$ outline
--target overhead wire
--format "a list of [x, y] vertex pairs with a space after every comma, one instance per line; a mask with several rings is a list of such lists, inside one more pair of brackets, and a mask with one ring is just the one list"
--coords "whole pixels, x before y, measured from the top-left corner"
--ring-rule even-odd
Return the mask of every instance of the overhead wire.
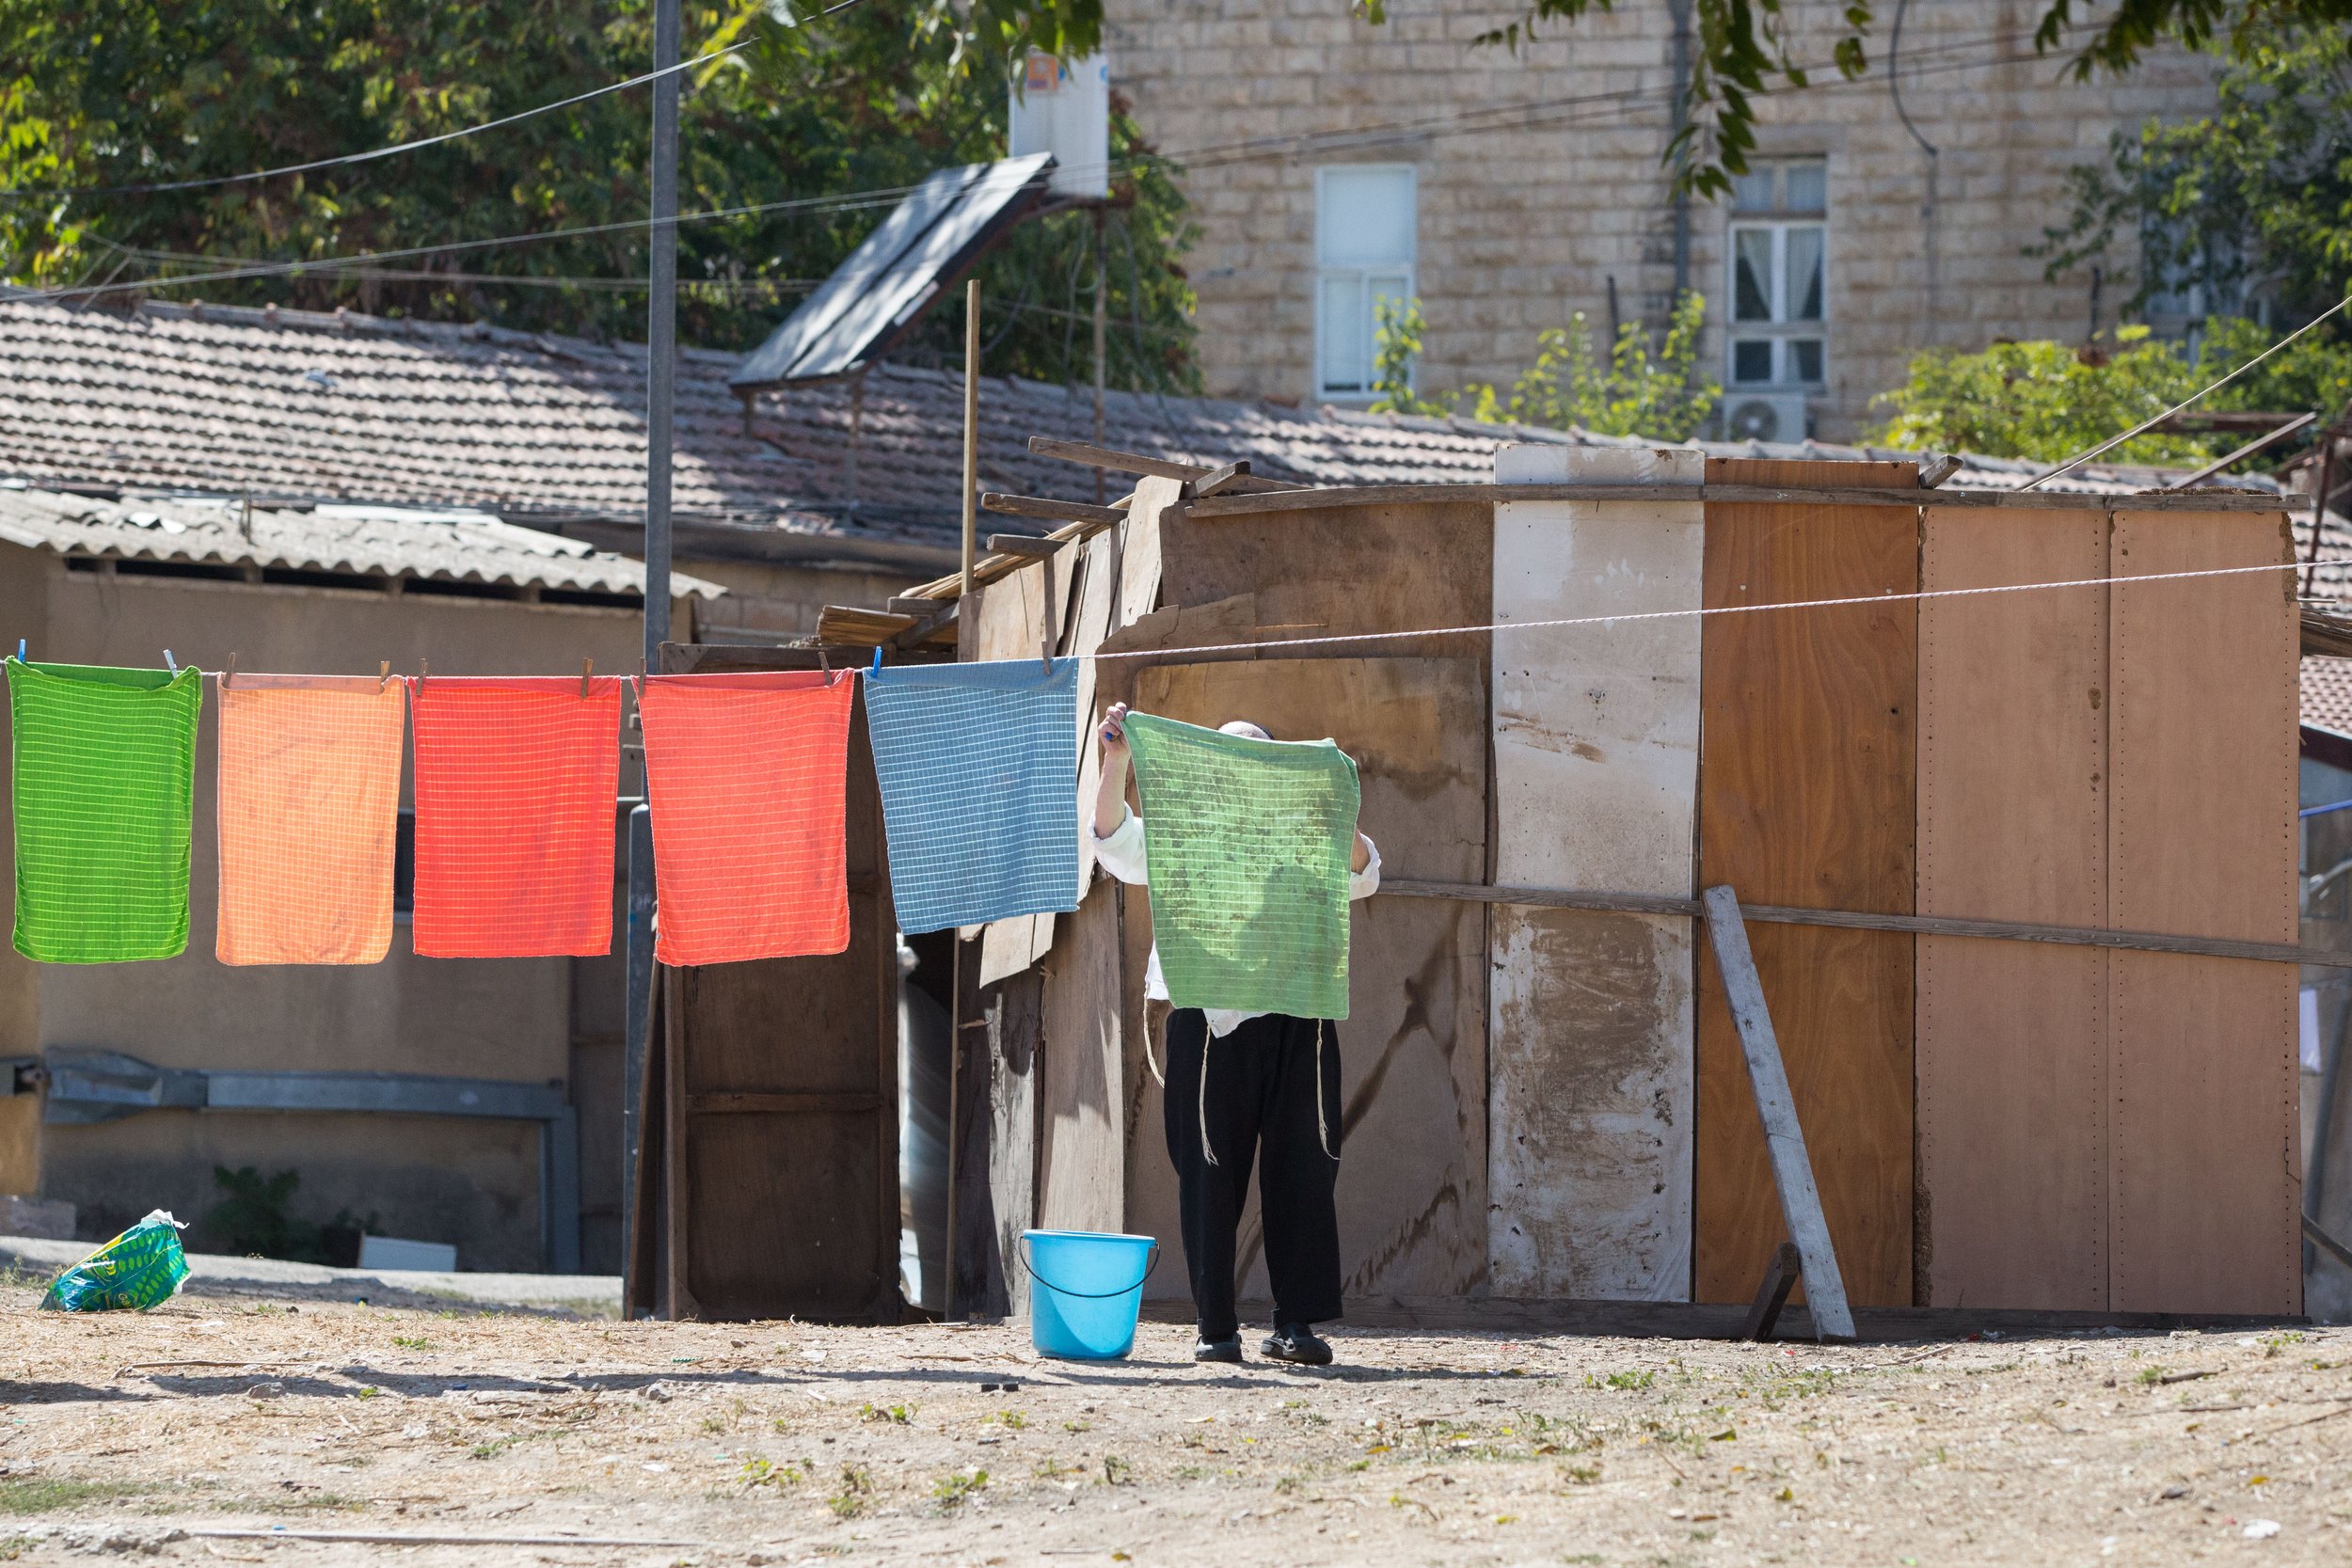
[[[239, 173], [183, 180], [74, 187], [0, 187], [0, 197], [40, 198], [44, 198], [160, 194], [226, 186], [373, 162], [477, 135], [644, 85], [716, 61], [756, 45], [755, 38], [705, 53], [690, 59], [478, 124], [358, 151]], [[835, 4], [806, 18], [792, 18], [785, 24], [791, 27], [849, 8], [862, 0], [836, 0]]]
[[[1206, 654], [1313, 646], [1337, 646], [1438, 637], [1613, 626], [1634, 623], [1773, 611], [1884, 605], [2052, 590], [2115, 587], [2148, 583], [2214, 578], [2300, 570], [2302, 562], [2287, 562], [2244, 566], [1856, 595], [1748, 605], [1710, 606], [1512, 622], [1207, 644], [1176, 648], [1150, 648], [1076, 656], [1100, 661], [1139, 658], [1166, 658], [1178, 653], [1188, 658]], [[1672, 499], [1671, 487], [1661, 487], [1661, 498]]]
[[[1672, 96], [1669, 86], [1541, 100], [1300, 138], [1257, 138], [1067, 167], [1072, 174], [1133, 172], [1160, 162], [1193, 169], [1250, 162], [1285, 161], [1316, 151], [1350, 150], [1437, 135], [1477, 135], [1581, 122], [1573, 110], [1608, 110]], [[654, 221], [647, 218], [347, 255], [292, 260], [250, 259], [246, 265], [195, 274], [113, 282], [101, 288], [60, 288], [19, 292], [14, 298], [36, 302], [284, 276], [289, 277], [395, 261], [649, 229]], [[825, 212], [854, 211], [893, 202], [917, 188], [908, 185], [683, 213], [673, 221], [680, 225], [794, 211]], [[1990, 57], [1951, 60], [1916, 69], [1914, 73], [2000, 68], [2039, 58], [1997, 53]], [[2007, 49], [1996, 36], [1947, 45], [1946, 54], [1988, 43]], [[1507, 124], [1489, 124], [1486, 117], [1514, 113], [1543, 118]], [[1812, 90], [1827, 91], [1856, 85], [1839, 80]]]

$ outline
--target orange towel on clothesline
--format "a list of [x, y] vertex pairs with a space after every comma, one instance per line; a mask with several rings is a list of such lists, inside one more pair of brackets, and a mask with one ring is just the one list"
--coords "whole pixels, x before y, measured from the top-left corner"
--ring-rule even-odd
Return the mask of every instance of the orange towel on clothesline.
[[421, 957], [498, 958], [607, 955], [612, 947], [621, 679], [564, 677], [457, 678], [435, 676], [412, 681], [416, 821], [413, 949]]
[[216, 956], [222, 964], [367, 964], [387, 957], [393, 921], [393, 886], [406, 693], [402, 682], [365, 677], [244, 674], [220, 682], [217, 798], [219, 861]]
[[793, 672], [649, 677], [640, 695], [658, 888], [657, 958], [665, 964], [691, 966], [778, 957], [839, 954], [848, 946], [845, 814], [848, 731], [856, 689], [853, 674]]

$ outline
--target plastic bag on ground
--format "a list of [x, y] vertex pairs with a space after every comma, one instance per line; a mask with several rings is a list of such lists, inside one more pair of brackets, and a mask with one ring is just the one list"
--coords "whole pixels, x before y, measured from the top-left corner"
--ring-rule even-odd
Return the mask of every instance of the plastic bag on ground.
[[41, 1309], [72, 1311], [147, 1310], [177, 1295], [189, 1272], [178, 1232], [184, 1227], [167, 1211], [157, 1210], [56, 1277], [40, 1303]]

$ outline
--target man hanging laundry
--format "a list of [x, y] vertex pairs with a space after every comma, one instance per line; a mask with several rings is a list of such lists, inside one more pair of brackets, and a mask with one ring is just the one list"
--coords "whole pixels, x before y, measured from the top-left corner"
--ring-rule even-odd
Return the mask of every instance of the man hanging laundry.
[[[1261, 1210], [1267, 1264], [1275, 1300], [1274, 1331], [1260, 1346], [1267, 1358], [1305, 1365], [1327, 1365], [1333, 1352], [1311, 1325], [1342, 1315], [1342, 1281], [1334, 1193], [1340, 1155], [1341, 1072], [1335, 1027], [1326, 1020], [1187, 1006], [1168, 1018], [1165, 1131], [1179, 1180], [1182, 1234], [1199, 1324], [1195, 1359], [1235, 1364], [1243, 1360], [1236, 1307], [1236, 1235], [1253, 1160], [1259, 1162]], [[1126, 790], [1131, 756], [1124, 727], [1128, 705], [1110, 706], [1100, 728], [1101, 783], [1089, 824], [1098, 863], [1130, 885], [1147, 882], [1146, 824], [1127, 807]], [[1378, 887], [1380, 861], [1374, 843], [1359, 832], [1354, 836], [1347, 894], [1352, 900], [1367, 897]], [[1147, 973], [1147, 998], [1170, 998], [1155, 945]], [[1221, 726], [1225, 734], [1269, 739], [1258, 725], [1238, 721]]]

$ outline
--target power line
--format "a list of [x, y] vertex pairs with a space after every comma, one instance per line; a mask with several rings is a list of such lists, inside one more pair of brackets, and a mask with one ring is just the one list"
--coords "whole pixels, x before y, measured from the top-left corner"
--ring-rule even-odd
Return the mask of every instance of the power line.
[[[472, 126], [360, 151], [241, 173], [179, 181], [74, 187], [0, 187], [0, 197], [40, 198], [72, 196], [105, 196], [158, 194], [219, 187], [366, 163], [459, 140], [641, 86], [715, 61], [754, 46], [757, 40], [748, 40], [678, 63]], [[861, 0], [841, 0], [805, 20], [817, 20], [854, 6]], [[785, 24], [797, 27], [797, 18]]]
[[[1572, 111], [1586, 108], [1610, 110], [1672, 96], [1668, 89], [1627, 89], [1518, 104], [1307, 137], [1230, 142], [1187, 151], [1142, 155], [1072, 168], [1134, 172], [1158, 161], [1187, 167], [1217, 167], [1249, 162], [1291, 160], [1310, 153], [1449, 135], [1476, 135], [1584, 122]], [[16, 297], [38, 303], [207, 283], [339, 271], [380, 262], [643, 230], [651, 227], [652, 219], [630, 220], [310, 260], [252, 261], [246, 265], [206, 273], [26, 292]], [[853, 211], [891, 203], [918, 188], [909, 185], [678, 214], [677, 224], [791, 212]], [[1981, 59], [1950, 60], [1915, 71], [1915, 75], [2033, 63], [2037, 57], [2003, 54]], [[1510, 124], [1481, 124], [1480, 119], [1507, 112], [1544, 117]], [[1811, 90], [1827, 91], [1860, 84], [1840, 80]], [[1997, 40], [1972, 40], [1969, 47]]]

